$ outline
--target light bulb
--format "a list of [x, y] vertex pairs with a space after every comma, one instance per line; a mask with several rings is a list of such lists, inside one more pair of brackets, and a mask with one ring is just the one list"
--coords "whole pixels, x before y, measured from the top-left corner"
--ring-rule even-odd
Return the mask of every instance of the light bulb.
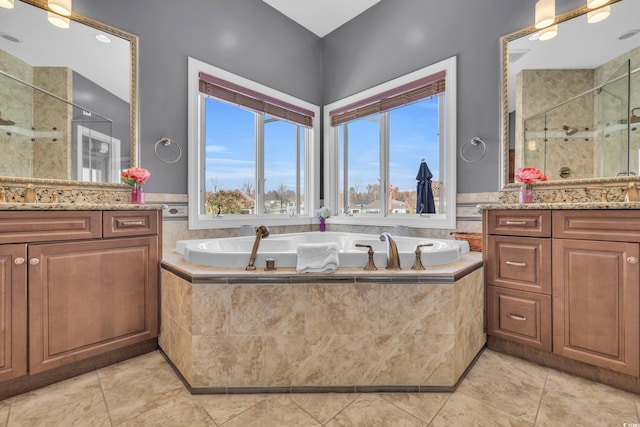
[[538, 0], [535, 5], [535, 28], [540, 29], [550, 26], [555, 20], [555, 0]]
[[47, 12], [48, 21], [53, 25], [60, 28], [65, 29], [69, 28], [70, 24], [70, 19], [59, 15], [52, 12]]
[[14, 8], [14, 0], [0, 0], [0, 7], [10, 9]]

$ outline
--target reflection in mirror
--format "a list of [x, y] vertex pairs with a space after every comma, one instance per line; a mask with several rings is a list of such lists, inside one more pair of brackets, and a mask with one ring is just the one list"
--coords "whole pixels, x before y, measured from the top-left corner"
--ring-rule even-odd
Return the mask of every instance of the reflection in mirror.
[[596, 24], [588, 24], [585, 15], [589, 9], [584, 6], [557, 16], [558, 34], [555, 38], [545, 41], [536, 40], [533, 26], [502, 38], [503, 170], [502, 179], [503, 187], [513, 182], [513, 172], [516, 167], [534, 166], [543, 170], [550, 180], [565, 185], [567, 180], [604, 178], [639, 174], [640, 132], [632, 122], [633, 109], [640, 107], [640, 33], [637, 18], [640, 14], [640, 2], [629, 0], [611, 1], [611, 15], [605, 20]]
[[137, 121], [137, 82], [136, 71], [137, 37], [74, 13], [68, 29], [57, 28], [47, 21], [46, 0], [15, 1], [15, 9], [0, 9], [0, 142], [3, 152], [3, 161], [0, 165], [0, 177], [75, 181], [120, 184], [120, 171], [136, 165]]

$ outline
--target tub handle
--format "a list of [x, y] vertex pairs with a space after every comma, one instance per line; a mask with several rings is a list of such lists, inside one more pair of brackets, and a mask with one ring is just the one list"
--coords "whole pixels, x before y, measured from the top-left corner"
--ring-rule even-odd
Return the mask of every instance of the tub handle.
[[506, 316], [514, 320], [521, 321], [526, 321], [527, 319], [527, 317], [521, 315], [509, 313], [507, 313]]
[[357, 244], [356, 242], [355, 246], [358, 247], [364, 247], [368, 248], [368, 260], [367, 264], [364, 268], [364, 270], [369, 271], [373, 271], [377, 270], [377, 268], [374, 263], [374, 251], [371, 245]]
[[421, 262], [421, 253], [422, 253], [421, 249], [422, 247], [426, 247], [433, 246], [433, 243], [430, 243], [426, 244], [421, 244], [416, 247], [415, 254], [416, 256], [415, 261], [412, 267], [413, 270], [425, 270], [425, 268]]

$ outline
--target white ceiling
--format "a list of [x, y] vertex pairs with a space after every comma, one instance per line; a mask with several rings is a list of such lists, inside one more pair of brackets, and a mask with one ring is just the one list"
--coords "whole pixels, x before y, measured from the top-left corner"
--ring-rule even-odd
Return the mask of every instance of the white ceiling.
[[379, 2], [381, 0], [263, 0], [263, 1], [320, 37], [323, 37]]

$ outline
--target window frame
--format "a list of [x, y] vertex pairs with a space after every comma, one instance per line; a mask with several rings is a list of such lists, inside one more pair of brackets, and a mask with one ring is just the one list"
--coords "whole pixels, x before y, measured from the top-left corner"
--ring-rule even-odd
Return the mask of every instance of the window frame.
[[[445, 169], [445, 173], [439, 177], [445, 188], [446, 210], [444, 214], [384, 215], [347, 215], [343, 212], [335, 213], [327, 222], [335, 224], [377, 226], [403, 225], [416, 228], [456, 229], [456, 196], [457, 192], [456, 177], [457, 150], [456, 87], [456, 57], [454, 56], [439, 62], [334, 102], [324, 106], [324, 193], [324, 204], [333, 210], [339, 205], [340, 189], [340, 178], [339, 161], [340, 157], [339, 136], [339, 126], [332, 127], [330, 112], [372, 97], [376, 95], [440, 72], [445, 71], [445, 83], [444, 104], [445, 118], [440, 127], [444, 132], [444, 149], [440, 153], [440, 163]], [[388, 146], [381, 141], [381, 185], [382, 191], [381, 200], [386, 200], [388, 196]], [[442, 114], [439, 119], [442, 123]]]
[[[312, 213], [319, 205], [320, 171], [320, 107], [214, 66], [190, 57], [188, 61], [188, 195], [189, 229], [211, 229], [239, 227], [243, 225], [259, 223], [267, 226], [304, 225], [313, 223]], [[261, 194], [256, 199], [255, 215], [226, 215], [218, 216], [201, 213], [200, 208], [204, 203], [206, 184], [204, 180], [204, 154], [205, 141], [201, 141], [205, 124], [199, 88], [199, 72], [206, 73], [271, 97], [314, 112], [313, 127], [305, 128], [304, 155], [304, 182], [305, 214], [295, 214], [292, 218], [288, 215], [262, 215], [262, 209], [258, 209], [258, 201], [264, 198], [264, 186], [256, 180], [256, 194]], [[264, 139], [260, 138], [261, 143], [256, 146], [256, 155], [261, 155], [263, 149]], [[263, 168], [260, 156], [256, 158], [256, 169]]]

